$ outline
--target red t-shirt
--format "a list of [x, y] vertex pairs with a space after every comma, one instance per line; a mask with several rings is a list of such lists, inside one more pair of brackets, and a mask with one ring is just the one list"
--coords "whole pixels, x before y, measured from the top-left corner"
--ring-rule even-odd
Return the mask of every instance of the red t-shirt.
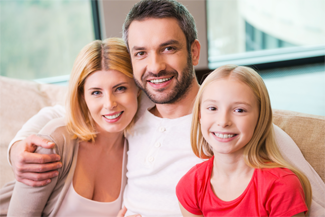
[[291, 216], [303, 212], [307, 212], [308, 209], [305, 203], [303, 190], [300, 182], [298, 178], [293, 172], [288, 169], [283, 168], [261, 169], [255, 169], [254, 173], [250, 182], [244, 192], [237, 198], [231, 201], [221, 201], [214, 193], [210, 185], [211, 174], [213, 167], [213, 157], [207, 161], [196, 165], [183, 176], [176, 187], [176, 193], [179, 201], [186, 210], [195, 215], [214, 216]]

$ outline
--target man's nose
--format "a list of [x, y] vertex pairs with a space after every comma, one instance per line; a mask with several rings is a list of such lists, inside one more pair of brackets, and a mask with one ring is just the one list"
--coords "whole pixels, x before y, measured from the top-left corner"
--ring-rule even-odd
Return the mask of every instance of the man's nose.
[[156, 53], [155, 53], [151, 55], [148, 62], [147, 69], [150, 72], [154, 74], [158, 74], [161, 71], [166, 70], [166, 66], [164, 58], [160, 55]]

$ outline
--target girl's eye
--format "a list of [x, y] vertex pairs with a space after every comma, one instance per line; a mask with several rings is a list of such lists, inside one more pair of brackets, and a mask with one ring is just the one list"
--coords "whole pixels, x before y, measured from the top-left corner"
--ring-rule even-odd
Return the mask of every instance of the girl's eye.
[[94, 91], [90, 94], [92, 95], [96, 95], [95, 96], [100, 94], [102, 92], [98, 91]]
[[121, 91], [125, 91], [127, 88], [123, 86], [120, 86], [116, 88], [116, 91], [121, 92]]
[[241, 113], [245, 112], [245, 110], [240, 108], [239, 109], [235, 109], [235, 112]]
[[208, 110], [211, 111], [216, 111], [218, 109], [215, 107], [208, 107]]

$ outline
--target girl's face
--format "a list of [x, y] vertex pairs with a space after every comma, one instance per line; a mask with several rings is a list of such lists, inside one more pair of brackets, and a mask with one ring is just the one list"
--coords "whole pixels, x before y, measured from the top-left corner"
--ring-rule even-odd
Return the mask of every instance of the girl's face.
[[84, 98], [89, 110], [89, 112], [96, 124], [96, 130], [99, 132], [108, 132], [112, 133], [121, 132], [126, 128], [133, 118], [137, 110], [137, 98], [139, 91], [133, 79], [116, 70], [110, 70], [106, 71], [102, 70], [103, 71], [97, 71], [89, 75], [86, 79], [84, 86]]
[[200, 110], [200, 121], [202, 133], [205, 139], [212, 147], [214, 154], [220, 153], [221, 154], [227, 154], [242, 153], [244, 147], [251, 139], [258, 121], [259, 113], [259, 109], [257, 100], [251, 88], [242, 82], [231, 78], [226, 78], [224, 79], [219, 79], [210, 83], [205, 89], [202, 95], [202, 98]]

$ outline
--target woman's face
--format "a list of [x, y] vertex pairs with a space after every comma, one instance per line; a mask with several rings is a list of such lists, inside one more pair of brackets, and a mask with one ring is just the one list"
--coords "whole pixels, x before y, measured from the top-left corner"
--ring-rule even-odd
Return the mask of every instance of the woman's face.
[[259, 116], [259, 108], [257, 100], [253, 92], [249, 86], [240, 81], [230, 78], [223, 79], [220, 79], [212, 82], [207, 86], [202, 95], [202, 99], [200, 109], [200, 121], [202, 133], [205, 139], [211, 146], [215, 155], [218, 153], [221, 154], [229, 154], [240, 153], [244, 146], [249, 142], [253, 135]]
[[89, 112], [96, 124], [96, 130], [99, 132], [108, 132], [113, 133], [122, 132], [129, 124], [133, 118], [137, 110], [137, 104], [138, 106], [137, 98], [139, 91], [135, 84], [133, 78], [130, 78], [118, 71], [114, 70], [109, 70], [97, 71], [89, 75], [86, 79], [84, 86], [84, 98], [89, 110]]

